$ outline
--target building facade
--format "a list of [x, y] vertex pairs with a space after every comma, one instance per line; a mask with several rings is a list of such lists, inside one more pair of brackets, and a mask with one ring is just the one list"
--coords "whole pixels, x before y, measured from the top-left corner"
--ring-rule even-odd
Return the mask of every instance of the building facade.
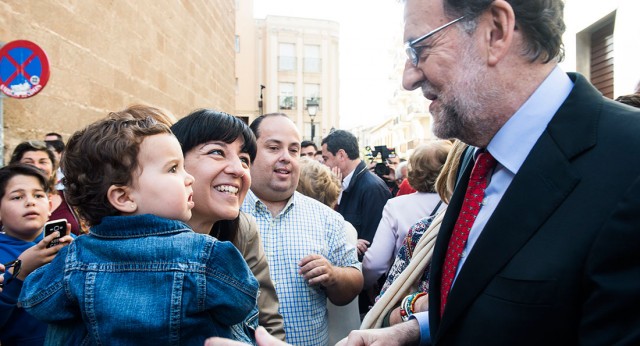
[[567, 28], [563, 39], [565, 46], [565, 59], [561, 66], [567, 71], [576, 71], [586, 76], [606, 97], [613, 98], [632, 93], [640, 80], [640, 45], [637, 40], [640, 35], [640, 27], [637, 22], [637, 17], [640, 12], [640, 2], [636, 0], [613, 0], [609, 1], [587, 0], [565, 0], [565, 21]]
[[[338, 128], [339, 113], [339, 23], [325, 20], [274, 16], [267, 16], [266, 19], [256, 19], [255, 46], [255, 55], [257, 62], [246, 71], [256, 73], [257, 77], [249, 87], [253, 100], [248, 100], [238, 107], [247, 110], [251, 105], [254, 114], [281, 112], [287, 114], [296, 124], [300, 130], [304, 139], [310, 140], [313, 131], [315, 143], [319, 143], [332, 127]], [[318, 103], [318, 111], [312, 121], [307, 108], [309, 101]], [[262, 108], [256, 108], [260, 103]]]
[[235, 109], [234, 71], [235, 67], [235, 0], [208, 1], [204, 0], [176, 1], [164, 0], [112, 1], [3, 0], [0, 4], [0, 41], [4, 43], [21, 39], [32, 41], [44, 49], [49, 59], [51, 74], [48, 84], [39, 94], [27, 99], [3, 98], [3, 125], [2, 130], [5, 160], [19, 141], [43, 138], [46, 132], [59, 132], [67, 139], [73, 132], [113, 111], [118, 110], [135, 103], [149, 104], [166, 110], [180, 118], [195, 108], [208, 107], [233, 113]]
[[388, 53], [392, 55], [393, 64], [390, 69], [389, 78], [390, 89], [389, 102], [389, 115], [387, 119], [369, 128], [370, 133], [363, 143], [371, 147], [385, 145], [390, 148], [394, 148], [396, 153], [399, 157], [407, 159], [416, 147], [432, 140], [436, 139], [431, 130], [432, 119], [428, 109], [430, 101], [425, 98], [420, 90], [406, 91], [402, 86], [402, 79], [405, 63], [407, 58], [402, 40], [402, 32], [399, 31], [395, 40], [389, 44], [394, 45], [394, 49], [390, 49]]

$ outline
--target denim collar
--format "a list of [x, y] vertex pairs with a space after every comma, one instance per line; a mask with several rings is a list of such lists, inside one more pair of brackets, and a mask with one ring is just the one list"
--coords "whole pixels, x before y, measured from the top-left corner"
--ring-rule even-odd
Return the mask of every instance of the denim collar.
[[104, 238], [120, 238], [141, 237], [153, 235], [159, 235], [177, 233], [187, 231], [192, 231], [188, 225], [180, 221], [172, 220], [160, 217], [150, 214], [142, 214], [144, 215], [126, 216], [112, 216], [104, 217], [101, 223], [91, 227], [90, 232], [93, 235]]

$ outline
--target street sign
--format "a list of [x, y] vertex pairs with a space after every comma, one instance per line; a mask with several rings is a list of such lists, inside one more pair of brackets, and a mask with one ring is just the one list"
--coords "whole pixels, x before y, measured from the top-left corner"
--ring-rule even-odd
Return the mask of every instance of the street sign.
[[35, 95], [43, 89], [47, 83], [50, 75], [49, 62], [46, 54], [39, 46], [32, 42], [25, 40], [17, 40], [5, 44], [0, 50], [0, 90], [9, 97], [18, 98], [27, 98]]

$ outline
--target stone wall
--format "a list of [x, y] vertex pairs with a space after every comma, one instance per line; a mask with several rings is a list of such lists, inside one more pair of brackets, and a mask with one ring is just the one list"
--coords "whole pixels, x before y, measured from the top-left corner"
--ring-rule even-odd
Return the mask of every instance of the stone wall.
[[180, 118], [195, 108], [208, 107], [234, 113], [235, 105], [234, 47], [235, 27], [235, 0], [135, 0], [3, 0], [0, 4], [0, 42], [5, 43], [20, 39], [33, 41], [46, 51], [51, 67], [51, 76], [47, 85], [40, 93], [28, 99], [3, 98], [5, 160], [20, 141], [31, 139], [42, 139], [45, 133], [53, 131], [63, 134], [65, 140], [77, 129], [114, 111], [135, 103], [149, 104], [166, 110]]

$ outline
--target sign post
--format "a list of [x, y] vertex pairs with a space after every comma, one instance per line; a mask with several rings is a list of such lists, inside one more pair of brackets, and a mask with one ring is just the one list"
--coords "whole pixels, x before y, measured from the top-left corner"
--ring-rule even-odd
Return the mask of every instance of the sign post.
[[4, 135], [3, 131], [4, 125], [3, 100], [5, 94], [9, 97], [21, 99], [30, 97], [35, 95], [45, 87], [49, 79], [50, 74], [49, 63], [47, 56], [43, 49], [31, 41], [23, 40], [16, 40], [3, 45], [0, 49], [0, 92], [0, 132], [0, 164], [4, 165]]
[[46, 53], [37, 45], [31, 41], [23, 40], [17, 40], [5, 44], [0, 50], [0, 90], [6, 95], [10, 97], [19, 99], [32, 97], [42, 90], [46, 85], [49, 79], [50, 74], [49, 63]]

